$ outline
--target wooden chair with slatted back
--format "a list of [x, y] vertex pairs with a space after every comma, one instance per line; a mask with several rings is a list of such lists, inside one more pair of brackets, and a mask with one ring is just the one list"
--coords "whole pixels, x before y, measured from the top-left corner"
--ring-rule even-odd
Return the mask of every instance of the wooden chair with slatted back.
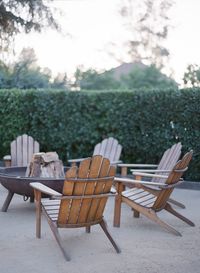
[[[127, 173], [127, 169], [130, 168], [136, 168], [131, 170], [132, 174], [134, 174], [136, 180], [140, 180], [142, 176], [137, 172], [148, 173], [157, 173], [165, 175], [165, 174], [170, 172], [174, 166], [175, 164], [179, 159], [181, 154], [181, 150], [182, 146], [180, 142], [175, 144], [171, 147], [165, 151], [158, 165], [150, 164], [118, 164], [118, 167], [122, 168], [121, 169], [121, 175], [126, 177]], [[178, 201], [171, 198], [168, 201], [173, 204], [179, 207], [184, 208], [185, 208], [185, 205]], [[150, 181], [160, 183], [165, 183], [165, 179], [160, 177], [152, 177]], [[135, 217], [139, 217], [140, 216], [136, 213], [135, 212]], [[141, 168], [140, 169], [136, 169], [137, 168]]]
[[[62, 240], [58, 232], [58, 228], [69, 228], [86, 227], [86, 231], [90, 231], [90, 227], [93, 225], [99, 224], [102, 228], [118, 254], [120, 250], [108, 231], [103, 215], [104, 210], [108, 197], [113, 194], [110, 192], [115, 173], [115, 167], [110, 165], [109, 160], [98, 155], [84, 160], [80, 163], [79, 168], [72, 166], [66, 173], [62, 194], [58, 193], [39, 183], [33, 183], [29, 184], [34, 188], [36, 207], [36, 235], [39, 239], [41, 235], [41, 208], [48, 220], [49, 225], [66, 260], [70, 260], [70, 259], [66, 252], [62, 243]], [[42, 192], [50, 195], [52, 200], [41, 200], [41, 194]]]
[[29, 165], [27, 164], [31, 161], [33, 153], [38, 153], [40, 149], [39, 144], [39, 143], [30, 136], [26, 135], [28, 134], [24, 134], [22, 135], [17, 137], [16, 139], [11, 142], [10, 147], [11, 155], [8, 155], [4, 156], [4, 160], [6, 168], [7, 167], [12, 166], [21, 167]]
[[[133, 210], [138, 212], [146, 216], [150, 219], [158, 224], [173, 234], [181, 236], [181, 234], [172, 227], [163, 221], [157, 216], [157, 212], [158, 212], [164, 209], [171, 213], [188, 224], [194, 227], [194, 223], [173, 209], [169, 202], [170, 196], [174, 189], [174, 187], [182, 182], [181, 178], [184, 173], [187, 169], [190, 161], [192, 157], [192, 151], [186, 154], [181, 160], [177, 162], [171, 172], [167, 176], [152, 174], [147, 174], [155, 178], [160, 178], [165, 179], [165, 183], [161, 184], [158, 182], [145, 181], [141, 181], [125, 178], [115, 178], [115, 182], [120, 185], [117, 186], [118, 192], [118, 196], [116, 197], [114, 219], [114, 226], [119, 226], [120, 222], [121, 210], [121, 203], [123, 202], [130, 206]], [[139, 186], [127, 190], [122, 192], [122, 187], [119, 186], [124, 183], [132, 183]], [[156, 186], [161, 189], [155, 194], [148, 186]], [[118, 208], [120, 203], [120, 209]]]
[[[99, 143], [94, 147], [93, 156], [96, 155], [101, 155], [104, 157], [109, 159], [112, 165], [115, 165], [121, 162], [120, 159], [121, 154], [122, 150], [122, 146], [119, 144], [118, 140], [112, 137], [110, 137], [103, 140], [103, 141]], [[77, 159], [71, 159], [67, 161], [72, 165], [76, 165], [76, 164], [81, 162], [85, 158], [81, 158]]]

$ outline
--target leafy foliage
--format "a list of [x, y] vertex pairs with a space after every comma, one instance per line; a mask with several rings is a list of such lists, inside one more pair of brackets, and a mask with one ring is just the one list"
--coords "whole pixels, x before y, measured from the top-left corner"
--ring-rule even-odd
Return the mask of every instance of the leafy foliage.
[[113, 136], [119, 140], [123, 147], [123, 151], [122, 158], [124, 162], [147, 163], [157, 163], [165, 150], [176, 142], [181, 141], [184, 147], [183, 152], [185, 152], [192, 148], [194, 151], [194, 157], [186, 178], [199, 181], [200, 177], [200, 144], [199, 140], [200, 136], [199, 126], [200, 122], [200, 110], [199, 106], [200, 96], [200, 88], [195, 89], [141, 90], [130, 91], [74, 92], [69, 92], [49, 89], [45, 90], [0, 90], [0, 137], [1, 141], [0, 150], [0, 158], [9, 153], [9, 148], [10, 142], [18, 136], [24, 133], [29, 134], [40, 142], [42, 151], [57, 151], [60, 156], [66, 165], [67, 158], [74, 158], [87, 156], [91, 155], [94, 145], [106, 137]]
[[46, 27], [51, 27], [55, 29], [59, 30], [59, 26], [55, 18], [55, 14], [50, 8], [47, 4], [47, 2], [51, 2], [52, 0], [45, 1], [43, 0], [1, 0], [0, 3], [0, 51], [6, 51], [13, 45], [11, 42], [17, 34], [23, 32], [28, 33], [32, 30], [39, 32]]
[[55, 28], [58, 28], [58, 26], [49, 7], [44, 3], [47, 1], [40, 0], [34, 1], [36, 0], [2, 0], [0, 3], [0, 22], [1, 30], [0, 34], [4, 33], [12, 36], [17, 33], [24, 31], [27, 33], [31, 31], [32, 29], [40, 32], [45, 25], [52, 26]]
[[187, 68], [183, 78], [184, 84], [185, 86], [192, 87], [190, 86], [195, 87], [200, 86], [200, 67], [198, 65], [194, 64], [189, 64]]
[[85, 90], [112, 90], [142, 88], [166, 88], [177, 87], [177, 83], [172, 79], [161, 73], [160, 70], [153, 65], [147, 66], [143, 64], [141, 66], [136, 63], [133, 63], [133, 68], [131, 72], [127, 74], [120, 74], [116, 77], [115, 73], [115, 69], [111, 69], [110, 71], [106, 71], [102, 73], [99, 73], [93, 69], [90, 69], [86, 71], [82, 71], [80, 68], [76, 70], [75, 75], [75, 82], [74, 87]]
[[157, 68], [162, 68], [163, 64], [168, 60], [169, 52], [167, 48], [165, 47], [163, 42], [167, 38], [170, 26], [169, 11], [173, 4], [173, 0], [147, 0], [143, 1], [139, 0], [124, 0], [120, 9], [120, 13], [124, 22], [125, 29], [128, 31], [130, 37], [126, 44], [128, 56], [130, 56], [132, 61], [141, 61], [145, 62], [149, 64], [155, 64]]
[[118, 81], [115, 80], [111, 71], [107, 71], [103, 73], [99, 73], [93, 69], [90, 69], [86, 71], [82, 71], [80, 70], [82, 69], [78, 68], [75, 73], [75, 87], [79, 87], [80, 89], [91, 90], [100, 90], [111, 89], [115, 89], [119, 88], [119, 84]]
[[155, 66], [156, 65], [150, 65], [152, 66], [147, 66], [141, 69], [137, 68], [133, 69], [132, 72], [122, 78], [123, 84], [123, 86], [127, 87], [128, 89], [139, 88], [159, 88], [157, 89], [166, 88], [173, 88], [177, 87], [177, 83], [172, 79], [161, 73]]
[[6, 89], [13, 88], [25, 89], [36, 88], [34, 89], [41, 88], [55, 88], [66, 89], [68, 80], [66, 75], [59, 75], [52, 81], [51, 71], [47, 68], [42, 70], [37, 64], [36, 54], [32, 48], [24, 48], [21, 53], [18, 60], [13, 64], [7, 67], [2, 61], [0, 64], [0, 88], [8, 88]]

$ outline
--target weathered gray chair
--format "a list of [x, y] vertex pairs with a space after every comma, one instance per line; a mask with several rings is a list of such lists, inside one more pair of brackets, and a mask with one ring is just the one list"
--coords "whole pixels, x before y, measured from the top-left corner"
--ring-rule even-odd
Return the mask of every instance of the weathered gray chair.
[[[141, 168], [139, 169], [131, 169], [131, 171], [134, 175], [135, 179], [140, 180], [141, 178], [140, 172], [145, 173], [143, 172], [150, 173], [154, 173], [162, 175], [168, 174], [172, 169], [180, 157], [181, 153], [181, 150], [182, 146], [180, 142], [176, 144], [175, 144], [170, 148], [165, 151], [158, 165], [152, 164], [118, 164], [118, 167], [122, 168], [121, 169], [121, 175], [126, 177], [128, 168]], [[150, 179], [151, 182], [162, 183], [160, 184], [165, 183], [165, 179], [164, 178], [152, 176]], [[170, 198], [169, 201], [170, 202], [179, 207], [184, 208], [186, 207], [181, 203], [175, 200]]]
[[[62, 240], [58, 232], [58, 228], [69, 228], [86, 227], [86, 231], [90, 232], [90, 227], [93, 225], [99, 224], [115, 249], [118, 254], [121, 251], [111, 236], [107, 229], [105, 221], [103, 218], [103, 214], [106, 203], [109, 196], [114, 195], [110, 192], [116, 170], [115, 166], [111, 166], [109, 160], [98, 155], [81, 161], [78, 169], [77, 165], [72, 167], [66, 172], [66, 176], [63, 188], [63, 194], [59, 193], [39, 183], [33, 183], [29, 184], [34, 188], [36, 207], [36, 235], [39, 239], [41, 236], [41, 208], [47, 218], [48, 222], [58, 244], [66, 260], [70, 259], [66, 252], [62, 243]], [[42, 192], [52, 197], [51, 200], [41, 199]]]
[[[120, 159], [122, 148], [122, 147], [115, 138], [111, 137], [104, 139], [103, 141], [99, 143], [94, 147], [93, 156], [96, 155], [101, 155], [104, 157], [109, 159], [112, 165], [114, 164], [114, 165], [119, 163], [121, 162]], [[72, 165], [76, 165], [76, 164], [81, 162], [85, 158], [81, 158], [77, 159], [71, 159], [67, 161]]]
[[[159, 218], [157, 214], [160, 211], [164, 209], [165, 210], [177, 217], [191, 226], [195, 224], [188, 219], [172, 208], [169, 202], [169, 198], [175, 187], [182, 182], [182, 176], [187, 169], [190, 161], [192, 157], [192, 151], [184, 156], [181, 160], [177, 162], [170, 172], [165, 176], [157, 174], [147, 174], [155, 178], [160, 178], [165, 180], [165, 183], [156, 182], [148, 181], [141, 181], [125, 178], [115, 178], [116, 186], [118, 193], [116, 197], [115, 203], [114, 222], [114, 226], [119, 227], [120, 225], [121, 210], [121, 206], [122, 202], [126, 204], [139, 214], [140, 213], [147, 217], [151, 220], [158, 224], [170, 232], [176, 235], [181, 236], [181, 234], [172, 227]], [[135, 186], [133, 188], [123, 191], [123, 183], [133, 184]], [[151, 189], [149, 186], [153, 186], [158, 188], [158, 190]], [[145, 176], [145, 172], [143, 175]]]
[[[28, 134], [24, 134], [20, 136], [19, 136], [14, 140], [12, 141], [10, 145], [10, 149], [11, 155], [7, 155], [3, 157], [5, 167], [27, 167], [30, 162], [34, 153], [38, 153], [40, 148], [39, 143], [32, 138], [33, 137], [26, 135]], [[15, 193], [10, 190], [9, 190], [6, 198], [2, 207], [2, 212], [6, 212], [12, 199]], [[33, 198], [30, 198], [31, 203], [33, 200]]]
[[8, 167], [13, 166], [20, 167], [27, 166], [28, 164], [31, 160], [32, 156], [34, 153], [38, 153], [40, 149], [39, 144], [39, 143], [30, 136], [26, 135], [28, 134], [24, 134], [20, 136], [19, 136], [14, 140], [12, 141], [10, 145], [10, 149], [11, 155], [7, 155], [3, 157], [5, 164], [5, 166]]

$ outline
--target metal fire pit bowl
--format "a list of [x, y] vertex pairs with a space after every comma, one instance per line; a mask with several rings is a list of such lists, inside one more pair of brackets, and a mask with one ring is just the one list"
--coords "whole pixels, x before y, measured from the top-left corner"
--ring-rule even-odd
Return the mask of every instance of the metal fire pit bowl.
[[[33, 189], [29, 184], [33, 182], [39, 182], [59, 192], [63, 192], [62, 191], [64, 180], [64, 178], [58, 178], [60, 179], [53, 178], [31, 177], [25, 177], [26, 167], [11, 167], [7, 168], [0, 168], [0, 183], [8, 190], [8, 194], [4, 203], [2, 207], [2, 211], [6, 212], [14, 194], [18, 194], [24, 196], [24, 199], [30, 198], [33, 202], [34, 198], [34, 194]], [[64, 169], [65, 173], [67, 169], [67, 167], [66, 166]], [[44, 194], [43, 197], [45, 197]]]

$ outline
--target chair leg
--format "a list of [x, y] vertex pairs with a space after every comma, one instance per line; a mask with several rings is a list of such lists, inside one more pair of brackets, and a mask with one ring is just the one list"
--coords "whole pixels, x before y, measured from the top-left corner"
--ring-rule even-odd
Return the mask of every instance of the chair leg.
[[146, 216], [153, 221], [157, 223], [162, 227], [166, 229], [168, 231], [174, 234], [174, 235], [181, 236], [182, 236], [181, 233], [174, 229], [173, 227], [161, 220], [153, 210], [150, 210], [146, 213], [145, 214]]
[[163, 221], [159, 218], [154, 210], [149, 208], [148, 210], [147, 208], [140, 206], [141, 205], [135, 203], [131, 200], [125, 197], [124, 202], [135, 210], [149, 218], [151, 220], [155, 222], [168, 231], [178, 236], [182, 236], [180, 232], [176, 231], [174, 228]]
[[36, 236], [37, 238], [41, 238], [41, 213], [42, 209], [41, 204], [41, 192], [37, 191], [39, 190], [34, 189], [35, 204], [36, 208]]
[[3, 212], [7, 212], [7, 210], [13, 197], [14, 193], [10, 191], [8, 191], [8, 196], [7, 194], [6, 200], [5, 200], [1, 210]]
[[47, 215], [48, 222], [51, 229], [58, 244], [60, 248], [60, 249], [64, 256], [66, 260], [66, 261], [70, 261], [70, 257], [67, 254], [63, 246], [62, 245], [61, 241], [62, 241], [58, 231], [58, 229], [55, 224], [51, 221], [51, 220]]
[[184, 209], [185, 207], [185, 205], [173, 199], [169, 198], [168, 201], [169, 202], [172, 204], [176, 205], [176, 206]]
[[172, 214], [186, 223], [191, 226], [195, 226], [195, 224], [187, 218], [182, 215], [173, 209], [171, 205], [167, 203], [165, 207], [165, 211], [166, 210]]
[[107, 225], [105, 221], [103, 219], [100, 223], [101, 228], [102, 228], [105, 233], [107, 237], [108, 238], [118, 254], [119, 253], [122, 251], [120, 249], [112, 237], [107, 228]]
[[117, 191], [118, 193], [115, 198], [114, 213], [114, 217], [113, 226], [116, 227], [120, 227], [121, 211], [122, 198], [121, 193], [124, 189], [124, 185], [122, 183], [118, 183], [116, 186]]
[[134, 218], [139, 218], [140, 216], [140, 215], [139, 211], [133, 209], [133, 214]]
[[90, 233], [91, 231], [91, 226], [87, 226], [86, 229], [86, 233]]

